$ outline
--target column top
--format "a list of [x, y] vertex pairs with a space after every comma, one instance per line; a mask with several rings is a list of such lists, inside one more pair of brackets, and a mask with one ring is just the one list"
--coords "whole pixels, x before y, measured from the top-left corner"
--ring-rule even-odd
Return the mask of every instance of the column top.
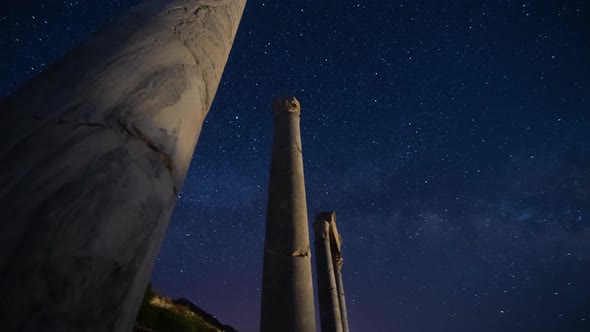
[[340, 235], [337, 229], [336, 222], [336, 215], [335, 211], [322, 211], [316, 215], [316, 218], [314, 224], [314, 231], [317, 227], [321, 230], [324, 225], [328, 223], [330, 242], [332, 247], [335, 252], [340, 253], [341, 251], [341, 244], [342, 240]]
[[278, 96], [273, 99], [272, 106], [273, 114], [274, 116], [278, 115], [282, 113], [293, 113], [300, 116], [300, 104], [298, 100], [293, 96]]

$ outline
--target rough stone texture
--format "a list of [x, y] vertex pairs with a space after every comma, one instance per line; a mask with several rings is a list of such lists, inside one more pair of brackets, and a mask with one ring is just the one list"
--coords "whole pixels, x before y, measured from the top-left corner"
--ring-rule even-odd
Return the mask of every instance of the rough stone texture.
[[336, 215], [334, 211], [319, 212], [314, 223], [314, 233], [316, 249], [317, 276], [322, 332], [331, 331], [336, 331], [349, 332], [349, 327], [341, 271], [343, 261], [341, 249], [342, 243], [342, 239], [338, 232], [336, 224]]
[[7, 331], [130, 331], [178, 194], [187, 171], [202, 125], [218, 86], [245, 4], [245, 0], [149, 0], [142, 3], [0, 103], [0, 290], [0, 320]]
[[309, 238], [300, 131], [300, 104], [294, 97], [278, 97], [273, 102], [273, 140], [269, 190], [265, 241], [261, 313], [261, 332], [312, 332], [316, 330]]
[[331, 214], [321, 213], [316, 216], [314, 224], [314, 242], [316, 250], [316, 269], [320, 312], [321, 332], [343, 332], [338, 293], [334, 272], [333, 259], [330, 244], [330, 220]]

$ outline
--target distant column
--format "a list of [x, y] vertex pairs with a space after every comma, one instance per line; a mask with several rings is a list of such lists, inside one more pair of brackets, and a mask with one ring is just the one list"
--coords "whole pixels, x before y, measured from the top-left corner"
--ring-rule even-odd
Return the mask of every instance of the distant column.
[[322, 332], [329, 332], [336, 331], [349, 332], [346, 306], [342, 278], [341, 269], [343, 260], [341, 248], [342, 244], [342, 240], [336, 225], [336, 215], [334, 211], [318, 212], [314, 225], [317, 271], [317, 278]]
[[317, 280], [319, 301], [321, 324], [321, 332], [343, 332], [342, 320], [341, 316], [337, 285], [334, 270], [333, 259], [330, 246], [330, 241], [329, 237], [330, 225], [329, 221], [325, 221], [326, 214], [318, 214], [314, 223], [314, 237]]
[[335, 268], [335, 275], [338, 295], [341, 315], [342, 322], [343, 332], [349, 332], [349, 328], [347, 315], [347, 311], [345, 299], [341, 269], [343, 264], [343, 259], [340, 252], [334, 255], [334, 262], [333, 264]]
[[202, 126], [218, 87], [245, 4], [245, 0], [146, 0], [107, 27], [0, 103], [0, 325], [4, 331], [50, 331], [127, 332], [131, 330], [175, 203], [182, 186]]
[[273, 139], [265, 239], [261, 313], [261, 332], [311, 332], [316, 331], [307, 213], [300, 131], [300, 104], [294, 97], [280, 97], [273, 100]]

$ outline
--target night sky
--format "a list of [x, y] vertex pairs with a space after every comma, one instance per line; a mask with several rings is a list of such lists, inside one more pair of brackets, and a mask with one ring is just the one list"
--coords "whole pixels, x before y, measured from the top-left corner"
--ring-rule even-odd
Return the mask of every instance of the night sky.
[[[355, 332], [476, 331], [590, 331], [590, 22], [590, 3], [583, 1], [267, 1], [249, 0], [224, 75], [204, 128], [152, 277], [154, 287], [171, 297], [186, 297], [240, 331], [251, 332], [258, 329], [264, 232], [272, 130], [270, 102], [274, 95], [293, 94], [301, 101], [301, 124], [309, 219], [322, 210], [335, 210], [344, 245], [343, 275], [351, 328]], [[0, 3], [0, 95], [6, 95], [138, 1], [22, 1]]]

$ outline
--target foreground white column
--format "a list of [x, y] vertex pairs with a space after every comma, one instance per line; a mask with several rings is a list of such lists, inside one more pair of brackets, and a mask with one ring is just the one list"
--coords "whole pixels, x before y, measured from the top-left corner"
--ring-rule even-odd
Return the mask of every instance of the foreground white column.
[[218, 86], [246, 0], [146, 0], [0, 103], [0, 290], [0, 322], [5, 331], [101, 331], [129, 332], [132, 326], [177, 197], [187, 171], [202, 125]]
[[273, 100], [273, 139], [265, 239], [261, 315], [261, 332], [311, 332], [316, 331], [311, 264], [306, 201], [300, 131], [300, 104], [294, 97], [281, 97]]

